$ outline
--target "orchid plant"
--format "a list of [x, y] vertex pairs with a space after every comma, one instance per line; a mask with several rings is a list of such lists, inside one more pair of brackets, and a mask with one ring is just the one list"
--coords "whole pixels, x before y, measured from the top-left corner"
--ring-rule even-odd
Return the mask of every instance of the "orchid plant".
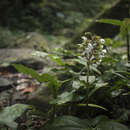
[[105, 40], [99, 36], [93, 35], [90, 33], [85, 33], [85, 36], [82, 36], [82, 40], [84, 41], [80, 44], [79, 43], [80, 49], [81, 51], [82, 49], [82, 57], [83, 55], [86, 59], [87, 67], [87, 72], [86, 79], [88, 84], [89, 81], [89, 75], [90, 69], [90, 65], [93, 64], [99, 65], [101, 63], [102, 59], [105, 55], [105, 53], [108, 51], [105, 49], [104, 42], [105, 44]]

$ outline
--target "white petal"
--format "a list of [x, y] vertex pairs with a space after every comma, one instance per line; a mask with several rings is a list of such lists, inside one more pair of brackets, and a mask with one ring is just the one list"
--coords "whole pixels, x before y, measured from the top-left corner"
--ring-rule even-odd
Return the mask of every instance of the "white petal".
[[92, 60], [94, 59], [94, 56], [93, 56], [89, 59]]
[[105, 55], [100, 55], [99, 57], [101, 60], [104, 56]]
[[100, 58], [99, 62], [103, 61], [101, 60]]
[[91, 51], [93, 48], [93, 47], [91, 43], [88, 43], [88, 47]]
[[87, 41], [87, 37], [83, 36], [81, 37], [83, 40], [83, 42], [86, 42]]
[[88, 54], [92, 51], [88, 48], [85, 48], [85, 53]]
[[105, 40], [104, 39], [100, 39], [100, 41], [103, 45], [105, 42]]
[[106, 49], [103, 49], [102, 51], [103, 53], [107, 53]]

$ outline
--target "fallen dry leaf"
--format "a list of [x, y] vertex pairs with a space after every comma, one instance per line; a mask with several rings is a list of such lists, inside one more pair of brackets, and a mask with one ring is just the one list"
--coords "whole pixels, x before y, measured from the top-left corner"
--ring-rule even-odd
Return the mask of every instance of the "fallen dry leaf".
[[27, 83], [32, 82], [28, 79], [21, 79], [17, 80], [18, 85], [20, 83]]
[[28, 86], [22, 91], [21, 92], [22, 94], [29, 93], [33, 93], [38, 87], [39, 86], [31, 85], [33, 86]]
[[25, 89], [28, 85], [28, 83], [23, 83], [21, 84], [17, 86], [16, 85], [16, 90], [19, 91]]

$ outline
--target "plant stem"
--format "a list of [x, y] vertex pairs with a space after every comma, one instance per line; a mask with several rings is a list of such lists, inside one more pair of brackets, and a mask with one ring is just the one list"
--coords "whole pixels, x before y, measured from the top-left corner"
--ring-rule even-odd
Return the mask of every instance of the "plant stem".
[[130, 51], [129, 38], [129, 33], [127, 28], [126, 30], [127, 34], [126, 37], [127, 49], [127, 51], [128, 63], [130, 62]]
[[90, 64], [91, 63], [87, 62], [87, 73], [86, 78], [88, 84], [89, 82], [89, 74], [90, 68]]

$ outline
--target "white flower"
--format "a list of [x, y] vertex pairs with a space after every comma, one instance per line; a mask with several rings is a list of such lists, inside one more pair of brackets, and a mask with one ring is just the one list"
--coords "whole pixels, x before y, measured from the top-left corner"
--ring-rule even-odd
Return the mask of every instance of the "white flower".
[[93, 48], [93, 47], [91, 43], [88, 43], [88, 47], [91, 51]]
[[88, 54], [92, 51], [88, 48], [85, 48], [85, 53]]
[[101, 60], [104, 56], [105, 55], [100, 55], [99, 57]]
[[83, 36], [81, 37], [83, 40], [83, 42], [86, 42], [87, 41], [87, 37]]
[[96, 41], [93, 45], [94, 47], [98, 45], [97, 44]]
[[105, 42], [105, 40], [104, 39], [100, 39], [100, 41], [103, 45]]
[[102, 58], [101, 60], [100, 58], [99, 63], [102, 62]]
[[103, 49], [102, 51], [103, 53], [107, 53], [106, 49]]

